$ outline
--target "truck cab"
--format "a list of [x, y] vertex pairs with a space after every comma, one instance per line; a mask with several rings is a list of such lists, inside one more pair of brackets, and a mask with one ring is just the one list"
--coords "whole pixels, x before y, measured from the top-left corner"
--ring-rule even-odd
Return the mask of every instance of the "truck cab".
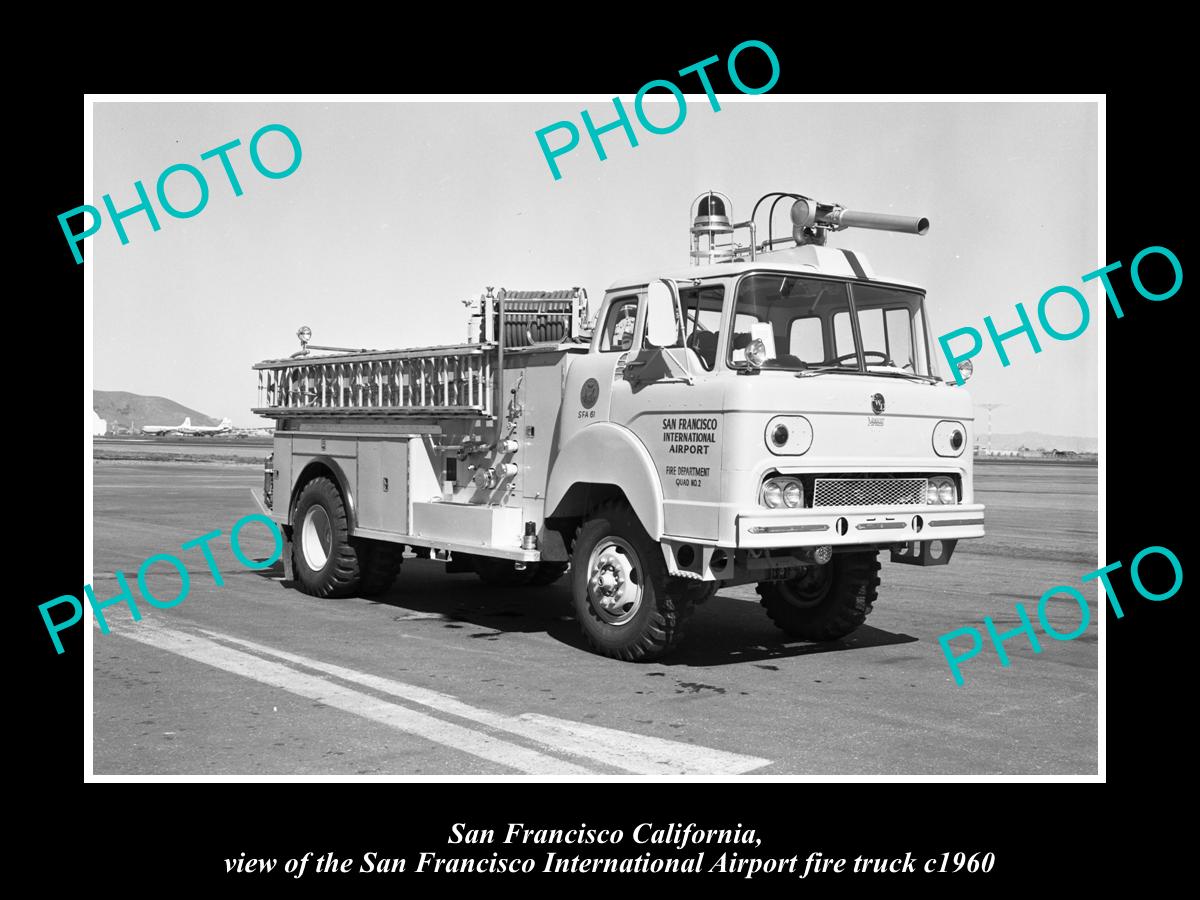
[[[560, 428], [563, 448], [551, 477], [551, 506], [567, 482], [604, 481], [625, 485], [621, 500], [661, 550], [664, 576], [676, 580], [677, 608], [705, 600], [718, 586], [755, 582], [768, 614], [788, 635], [809, 640], [836, 640], [861, 625], [878, 595], [878, 553], [886, 551], [896, 563], [947, 565], [959, 540], [983, 537], [983, 506], [975, 502], [972, 483], [973, 407], [966, 391], [941, 379], [933, 354], [923, 289], [875, 274], [862, 254], [824, 246], [829, 232], [853, 225], [924, 234], [928, 220], [855, 213], [793, 194], [791, 246], [776, 250], [774, 237], [758, 245], [753, 221], [734, 225], [728, 198], [710, 192], [693, 203], [692, 270], [618, 280], [608, 289], [599, 309], [589, 355], [570, 367]], [[588, 558], [593, 577], [581, 586], [601, 623], [621, 622], [631, 606], [620, 601], [627, 594], [644, 601], [625, 551], [610, 551], [607, 571], [603, 552]], [[588, 500], [577, 498], [551, 515], [575, 514]], [[750, 229], [750, 244], [740, 246], [732, 236], [740, 226]]]

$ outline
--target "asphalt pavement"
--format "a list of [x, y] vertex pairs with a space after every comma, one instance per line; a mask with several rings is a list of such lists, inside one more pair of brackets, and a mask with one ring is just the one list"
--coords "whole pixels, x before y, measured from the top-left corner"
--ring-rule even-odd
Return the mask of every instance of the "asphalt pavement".
[[[95, 774], [555, 776], [653, 775], [1095, 774], [1097, 767], [1097, 609], [1090, 585], [1091, 626], [1072, 642], [1043, 639], [1037, 655], [1023, 636], [1005, 643], [1012, 665], [1002, 668], [990, 647], [963, 667], [966, 683], [956, 687], [938, 642], [939, 634], [992, 617], [1000, 631], [1018, 626], [1015, 600], [1033, 611], [1042, 592], [1097, 568], [1095, 466], [977, 463], [976, 496], [988, 506], [988, 537], [960, 545], [950, 566], [925, 568], [883, 563], [879, 600], [866, 625], [842, 641], [824, 645], [790, 641], [765, 617], [751, 585], [724, 590], [697, 611], [681, 649], [659, 663], [629, 664], [588, 653], [570, 611], [566, 580], [545, 588], [497, 589], [428, 561], [406, 560], [397, 583], [382, 598], [322, 600], [285, 586], [281, 565], [257, 571], [235, 559], [227, 539], [234, 521], [257, 510], [248, 491], [261, 483], [261, 468], [240, 464], [97, 460], [94, 483], [94, 588], [100, 600], [117, 594], [116, 570], [132, 578], [143, 560], [217, 528], [223, 533], [211, 544], [223, 584], [217, 586], [198, 548], [182, 554], [190, 570], [190, 595], [171, 610], [141, 604], [143, 619], [133, 623], [124, 604], [106, 610], [112, 634], [93, 633], [93, 760]], [[243, 553], [260, 560], [272, 552], [267, 530], [251, 525], [242, 534]], [[147, 577], [157, 596], [175, 597], [181, 579], [161, 563]], [[1080, 621], [1073, 603], [1051, 605], [1051, 622], [1067, 633]]]

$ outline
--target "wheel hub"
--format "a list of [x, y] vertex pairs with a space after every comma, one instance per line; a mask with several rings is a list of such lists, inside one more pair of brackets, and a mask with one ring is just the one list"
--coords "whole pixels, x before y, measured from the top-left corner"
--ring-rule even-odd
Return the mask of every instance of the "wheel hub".
[[315, 504], [306, 513], [301, 530], [301, 548], [306, 563], [313, 572], [322, 570], [328, 561], [332, 548], [332, 527], [328, 514], [324, 508]]
[[799, 608], [812, 608], [822, 603], [829, 594], [832, 583], [833, 563], [809, 566], [804, 571], [794, 578], [784, 583], [788, 602], [793, 606]]
[[635, 552], [629, 544], [617, 537], [608, 537], [598, 543], [593, 550], [589, 563], [588, 594], [592, 606], [603, 621], [615, 625], [624, 624], [634, 617], [640, 607], [643, 593], [640, 564]]

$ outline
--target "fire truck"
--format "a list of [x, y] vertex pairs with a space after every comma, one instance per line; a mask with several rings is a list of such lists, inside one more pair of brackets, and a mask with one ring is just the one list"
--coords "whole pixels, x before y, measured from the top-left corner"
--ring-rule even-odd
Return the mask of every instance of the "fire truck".
[[[736, 222], [729, 197], [709, 190], [692, 201], [689, 218], [690, 268], [620, 278], [607, 289], [592, 319], [585, 290], [525, 291], [490, 287], [469, 305], [468, 339], [465, 343], [384, 351], [318, 346], [302, 327], [298, 353], [257, 363], [260, 402], [253, 412], [275, 421], [274, 450], [265, 465], [262, 507], [283, 529], [286, 578], [316, 597], [371, 596], [390, 590], [405, 557], [443, 561], [448, 572], [473, 572], [489, 584], [530, 590], [568, 577], [575, 616], [591, 649], [630, 662], [658, 658], [679, 644], [692, 610], [724, 586], [754, 583], [766, 613], [788, 637], [833, 642], [861, 626], [877, 598], [881, 550], [896, 564], [946, 565], [959, 540], [984, 536], [984, 507], [972, 495], [973, 410], [966, 390], [939, 376], [921, 287], [876, 274], [863, 254], [829, 245], [830, 235], [854, 227], [924, 235], [928, 219], [859, 212], [788, 191], [766, 194], [746, 221]], [[790, 228], [776, 236], [772, 223], [778, 203], [789, 203]], [[755, 221], [769, 200], [765, 236]]]

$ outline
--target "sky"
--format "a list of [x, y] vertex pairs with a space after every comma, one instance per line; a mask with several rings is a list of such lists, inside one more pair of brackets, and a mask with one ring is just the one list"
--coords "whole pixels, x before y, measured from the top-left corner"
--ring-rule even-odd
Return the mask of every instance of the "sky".
[[[695, 195], [712, 188], [730, 196], [739, 221], [766, 191], [790, 191], [861, 210], [929, 217], [932, 226], [925, 237], [853, 229], [831, 235], [829, 244], [866, 254], [877, 275], [924, 285], [933, 337], [992, 318], [1002, 332], [1019, 324], [1014, 306], [1021, 301], [1036, 324], [1037, 300], [1053, 285], [1073, 285], [1088, 298], [1093, 320], [1081, 337], [1062, 343], [1039, 333], [1040, 355], [1021, 336], [1005, 343], [1012, 363], [1006, 369], [986, 344], [967, 388], [976, 404], [995, 403], [993, 429], [1095, 437], [1097, 428], [1096, 321], [1105, 308], [1098, 280], [1083, 286], [1081, 276], [1111, 261], [1097, 258], [1097, 123], [1095, 103], [814, 103], [720, 95], [720, 112], [703, 95], [689, 96], [684, 123], [670, 135], [648, 134], [630, 113], [640, 145], [631, 148], [621, 129], [603, 135], [608, 160], [598, 160], [579, 118], [586, 107], [598, 126], [615, 117], [610, 99], [596, 98], [550, 102], [95, 103], [93, 131], [94, 206], [108, 193], [118, 211], [137, 204], [134, 181], [141, 179], [152, 199], [159, 174], [171, 164], [188, 163], [203, 171], [211, 193], [206, 207], [192, 218], [173, 219], [153, 200], [162, 229], [154, 233], [144, 213], [123, 220], [130, 242], [122, 247], [110, 220], [84, 246], [94, 277], [94, 388], [163, 396], [238, 426], [271, 425], [249, 411], [258, 402], [254, 362], [295, 352], [297, 327], [310, 325], [314, 343], [382, 349], [459, 342], [467, 335], [466, 301], [491, 286], [522, 290], [586, 286], [595, 311], [605, 288], [626, 276], [687, 268], [688, 212]], [[265, 179], [247, 155], [250, 138], [263, 124], [286, 124], [301, 142], [302, 163], [286, 178]], [[558, 159], [563, 178], [554, 180], [533, 134], [560, 120], [572, 120], [583, 134], [579, 147]], [[200, 154], [237, 138], [243, 143], [228, 155], [245, 193], [236, 198], [216, 158], [201, 162]], [[259, 144], [265, 166], [282, 170], [292, 159], [287, 140], [274, 132]], [[167, 181], [170, 202], [186, 211], [200, 195], [187, 174], [175, 174]], [[1078, 311], [1060, 298], [1050, 309], [1050, 322], [1065, 333], [1079, 324]], [[651, 121], [667, 124], [677, 111], [671, 98], [646, 105]], [[788, 229], [786, 203], [779, 204], [775, 232]]]

